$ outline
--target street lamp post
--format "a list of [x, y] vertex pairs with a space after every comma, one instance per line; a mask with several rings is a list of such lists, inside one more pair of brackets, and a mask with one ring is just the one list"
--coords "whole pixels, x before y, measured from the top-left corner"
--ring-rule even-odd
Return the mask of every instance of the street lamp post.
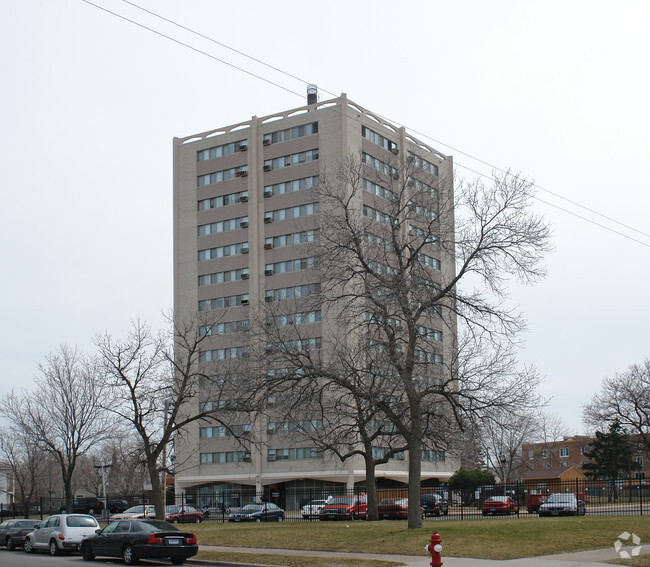
[[100, 465], [94, 465], [94, 469], [101, 469], [102, 480], [102, 484], [104, 503], [104, 509], [102, 512], [102, 518], [107, 520], [108, 516], [108, 509], [109, 509], [107, 496], [106, 493], [106, 480], [105, 476], [106, 474], [105, 470], [111, 468], [112, 464], [104, 464]]
[[502, 466], [501, 473], [501, 479], [503, 483], [504, 487], [504, 496], [506, 496], [506, 485], [507, 481], [506, 472], [506, 464], [507, 460], [505, 455], [501, 455], [500, 458], [501, 468]]

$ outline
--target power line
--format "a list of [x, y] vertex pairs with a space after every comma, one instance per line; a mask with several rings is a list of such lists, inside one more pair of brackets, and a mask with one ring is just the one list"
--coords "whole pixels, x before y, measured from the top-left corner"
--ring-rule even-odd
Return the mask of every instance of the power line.
[[[302, 98], [303, 94], [292, 90], [266, 78], [210, 54], [138, 22], [86, 0], [81, 0], [86, 3], [137, 26], [242, 72]], [[122, 1], [142, 11], [249, 59], [302, 83], [309, 84], [307, 81], [261, 60], [229, 46], [212, 38], [149, 10], [128, 0]], [[533, 186], [545, 192], [627, 229], [647, 237], [650, 235], [644, 232], [559, 194], [537, 184], [533, 182]], [[510, 175], [509, 172], [488, 162], [416, 130], [398, 123], [394, 123], [424, 138], [443, 146], [506, 175]], [[535, 197], [539, 201], [575, 217], [642, 245], [650, 247], [649, 245], [639, 240], [548, 201]], [[475, 170], [456, 161], [457, 166], [489, 179], [494, 179], [490, 176]], [[374, 113], [379, 117], [389, 122], [395, 122], [378, 113]], [[337, 97], [335, 93], [319, 87], [324, 92], [332, 96]]]

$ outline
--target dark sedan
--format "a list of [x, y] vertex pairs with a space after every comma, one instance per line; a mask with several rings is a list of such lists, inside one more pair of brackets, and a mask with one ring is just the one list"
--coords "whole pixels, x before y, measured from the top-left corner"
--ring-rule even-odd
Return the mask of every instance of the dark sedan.
[[232, 522], [255, 521], [259, 522], [264, 521], [280, 522], [284, 520], [284, 510], [272, 503], [265, 503], [261, 504], [249, 504], [243, 507], [237, 512], [230, 514], [228, 521]]
[[80, 549], [83, 559], [90, 562], [97, 556], [121, 557], [126, 565], [134, 565], [141, 559], [147, 558], [154, 559], [169, 558], [174, 565], [182, 565], [188, 558], [197, 554], [198, 548], [195, 534], [182, 532], [173, 525], [161, 520], [149, 519], [124, 519], [112, 522], [92, 536], [87, 537], [82, 541]]
[[25, 536], [32, 531], [40, 524], [40, 520], [18, 519], [13, 519], [0, 523], [0, 545], [5, 545], [9, 551], [13, 550], [17, 547], [22, 547], [24, 544]]

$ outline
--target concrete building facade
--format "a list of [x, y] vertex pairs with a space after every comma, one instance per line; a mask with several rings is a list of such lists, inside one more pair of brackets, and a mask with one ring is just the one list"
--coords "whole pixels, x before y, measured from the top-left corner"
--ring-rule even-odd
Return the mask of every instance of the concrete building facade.
[[[245, 356], [247, 351], [235, 331], [247, 330], [250, 311], [286, 297], [305, 297], [320, 293], [318, 272], [311, 270], [308, 244], [318, 237], [320, 217], [319, 204], [312, 189], [324, 167], [342, 163], [350, 155], [360, 156], [369, 167], [380, 167], [387, 155], [410, 155], [429, 177], [452, 179], [453, 160], [343, 96], [320, 103], [311, 98], [305, 106], [174, 140], [174, 311], [177, 318], [193, 311], [200, 313], [220, 312], [220, 331], [210, 337], [209, 349], [202, 358], [205, 363]], [[245, 450], [221, 428], [195, 422], [185, 433], [182, 443], [176, 443], [176, 462], [184, 465], [176, 470], [176, 492], [196, 491], [198, 499], [203, 491], [249, 487], [258, 493], [291, 489], [351, 488], [365, 479], [363, 459], [355, 458], [342, 462], [334, 456], [317, 452], [293, 432], [276, 424], [258, 424], [253, 418], [236, 426], [262, 443]], [[458, 467], [458, 461], [447, 451], [427, 451], [422, 460], [422, 483], [446, 481]], [[305, 319], [303, 340], [320, 346], [325, 326], [335, 327], [338, 323], [323, 311], [301, 314]], [[378, 482], [407, 483], [407, 460], [399, 454], [377, 470]], [[453, 258], [439, 254], [432, 261], [436, 269], [453, 273]], [[364, 207], [378, 197], [364, 192]], [[443, 343], [450, 349], [455, 337], [446, 336]], [[199, 395], [198, 404], [210, 403]]]

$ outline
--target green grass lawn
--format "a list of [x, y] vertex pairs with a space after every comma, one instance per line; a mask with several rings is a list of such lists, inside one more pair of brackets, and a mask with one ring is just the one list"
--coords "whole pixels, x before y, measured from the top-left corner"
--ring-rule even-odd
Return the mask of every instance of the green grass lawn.
[[[623, 531], [633, 532], [640, 537], [642, 543], [650, 543], [650, 516], [621, 516], [615, 517], [545, 518], [426, 521], [424, 529], [407, 530], [405, 521], [357, 522], [327, 522], [264, 524], [236, 524], [208, 523], [192, 526], [200, 545], [213, 545], [359, 552], [412, 555], [424, 555], [424, 548], [434, 530], [438, 531], [443, 541], [443, 556], [469, 557], [491, 559], [508, 559], [610, 547]], [[323, 567], [335, 564], [330, 561], [299, 558], [288, 563], [286, 557], [263, 556], [246, 554], [246, 558], [236, 553], [226, 559], [221, 552], [219, 558], [236, 561], [303, 566]], [[366, 562], [344, 562], [337, 560], [336, 565], [363, 567]], [[390, 564], [383, 562], [369, 562], [376, 567]]]

